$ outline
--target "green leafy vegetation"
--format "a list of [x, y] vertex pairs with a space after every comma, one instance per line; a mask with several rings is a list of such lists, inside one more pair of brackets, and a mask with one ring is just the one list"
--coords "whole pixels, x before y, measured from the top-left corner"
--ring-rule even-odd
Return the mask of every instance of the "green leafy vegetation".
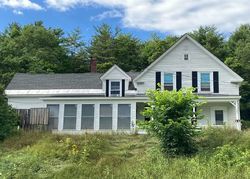
[[15, 111], [7, 104], [6, 99], [2, 96], [0, 94], [0, 141], [4, 140], [5, 138], [9, 136], [13, 133], [14, 133], [17, 128], [18, 122], [18, 117]]
[[192, 111], [203, 103], [197, 102], [198, 96], [193, 93], [193, 88], [187, 89], [182, 88], [180, 91], [156, 90], [148, 90], [147, 95], [149, 98], [148, 107], [144, 110], [143, 115], [151, 118], [153, 120], [147, 121], [146, 120], [143, 126], [149, 133], [155, 135], [160, 139], [162, 148], [168, 155], [189, 155], [195, 152], [196, 148], [194, 139], [196, 124], [195, 120], [201, 119], [199, 112], [194, 112]]
[[49, 133], [29, 132], [22, 132], [18, 135], [9, 138], [0, 144], [0, 178], [100, 178], [188, 178], [192, 179], [197, 178], [248, 178], [250, 173], [250, 143], [249, 145], [250, 135], [249, 131], [241, 132], [229, 129], [211, 129], [209, 128], [194, 139], [198, 141], [198, 152], [190, 157], [181, 156], [173, 157], [166, 157], [160, 148], [160, 144], [156, 138], [145, 135], [110, 135], [106, 134], [66, 135], [53, 135]]

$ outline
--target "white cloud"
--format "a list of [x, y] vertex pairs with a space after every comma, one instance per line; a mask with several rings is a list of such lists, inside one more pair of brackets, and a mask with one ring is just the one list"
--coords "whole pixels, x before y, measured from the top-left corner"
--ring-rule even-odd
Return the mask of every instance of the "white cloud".
[[[220, 30], [228, 32], [232, 31], [237, 25], [244, 23], [250, 23], [250, 1], [248, 0], [198, 0], [45, 0], [45, 1], [49, 7], [57, 9], [61, 11], [66, 11], [79, 6], [86, 6], [97, 5], [112, 9], [118, 9], [123, 15], [121, 18], [124, 26], [129, 27], [137, 28], [145, 30], [155, 30], [165, 32], [172, 32], [178, 34], [190, 31], [202, 25], [216, 25]], [[110, 16], [104, 13], [98, 16], [105, 18]]]
[[13, 10], [12, 12], [17, 15], [23, 15], [23, 12], [19, 10]]
[[15, 9], [26, 9], [41, 10], [44, 8], [42, 7], [38, 4], [30, 1], [31, 0], [0, 0], [0, 7], [3, 6], [3, 7], [7, 7]]
[[123, 15], [120, 11], [116, 10], [109, 10], [111, 11], [106, 11], [102, 13], [95, 16], [93, 16], [92, 15], [91, 20], [96, 20], [100, 21], [107, 18], [116, 18], [123, 17]]

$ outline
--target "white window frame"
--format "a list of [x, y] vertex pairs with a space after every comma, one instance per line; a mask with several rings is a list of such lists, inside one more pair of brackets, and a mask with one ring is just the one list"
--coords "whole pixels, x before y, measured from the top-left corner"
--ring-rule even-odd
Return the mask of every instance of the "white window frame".
[[[217, 127], [222, 126], [229, 124], [228, 123], [228, 111], [226, 106], [213, 106], [215, 107], [211, 107], [211, 109], [210, 113], [211, 117], [209, 118], [211, 118], [211, 122], [213, 126], [219, 126]], [[222, 110], [223, 112], [223, 121], [224, 125], [216, 125], [215, 112], [217, 110]]]
[[[183, 60], [185, 61], [189, 61], [190, 58], [189, 53], [184, 53], [183, 56]], [[185, 56], [186, 54], [188, 58], [186, 59], [185, 60]]]
[[[122, 86], [122, 80], [110, 80], [109, 83], [109, 96], [112, 97], [121, 97], [122, 93], [122, 88], [121, 90]], [[111, 93], [111, 83], [113, 82], [119, 82], [120, 86], [120, 92], [119, 96], [113, 96]]]
[[[198, 73], [198, 93], [212, 93], [213, 91], [213, 73], [209, 71], [201, 71], [199, 72]], [[210, 79], [210, 91], [201, 91], [201, 73], [209, 73]]]
[[[114, 119], [118, 117], [114, 115], [114, 113], [115, 105], [112, 103], [103, 103], [105, 102], [99, 104], [99, 112], [98, 110], [99, 116], [99, 122], [98, 120], [99, 124], [99, 130], [114, 130], [113, 124], [114, 120], [116, 120], [117, 123], [117, 119], [116, 119]], [[111, 117], [112, 122], [111, 129], [100, 129], [101, 123], [101, 118], [104, 117]], [[102, 115], [101, 112], [101, 105], [111, 105], [111, 116]]]
[[49, 113], [48, 120], [50, 120], [50, 118], [57, 118], [57, 126], [54, 128], [53, 126], [52, 130], [57, 129], [58, 129], [59, 118], [60, 112], [60, 104], [47, 104], [46, 106], [49, 110], [49, 106], [58, 106], [58, 115], [56, 116], [50, 116], [50, 110]]
[[[119, 115], [119, 105], [129, 105], [130, 109], [130, 116], [125, 116], [125, 117], [129, 117], [130, 117], [130, 128], [128, 129], [124, 129], [127, 130], [131, 130], [132, 128], [132, 121], [133, 123], [132, 118], [132, 105], [128, 103], [118, 103], [117, 106], [117, 112], [116, 110], [117, 114], [117, 130], [125, 130], [123, 129], [118, 129], [118, 125]], [[123, 115], [119, 117], [124, 117]]]
[[161, 90], [164, 90], [164, 78], [165, 74], [172, 74], [173, 76], [173, 90], [176, 90], [176, 72], [171, 72], [173, 71], [169, 72], [162, 72], [161, 75]]
[[[77, 129], [77, 125], [78, 115], [77, 117], [78, 111], [78, 106], [77, 108], [78, 104], [74, 103], [67, 103], [65, 104], [64, 104], [63, 119], [63, 130], [76, 130]], [[64, 127], [65, 116], [67, 119], [67, 117], [71, 118], [69, 117], [75, 117], [76, 119], [75, 124], [75, 128], [73, 129], [68, 129], [64, 128], [65, 126]], [[66, 109], [65, 111], [66, 105], [75, 105], [76, 107], [76, 112], [75, 116], [66, 116], [65, 113]]]
[[[85, 128], [82, 129], [82, 118], [85, 117], [93, 117], [93, 129], [91, 129], [90, 130], [94, 130], [95, 122], [95, 117], [96, 111], [95, 113], [96, 107], [95, 105], [97, 104], [91, 103], [82, 103], [84, 104], [80, 104], [81, 108], [81, 117], [80, 115], [81, 121], [81, 127], [80, 125], [81, 129], [81, 130], [85, 129]], [[83, 116], [82, 112], [83, 114], [83, 105], [93, 105], [94, 109], [94, 113], [93, 116], [85, 116], [87, 115]], [[90, 129], [87, 129], [88, 130]]]

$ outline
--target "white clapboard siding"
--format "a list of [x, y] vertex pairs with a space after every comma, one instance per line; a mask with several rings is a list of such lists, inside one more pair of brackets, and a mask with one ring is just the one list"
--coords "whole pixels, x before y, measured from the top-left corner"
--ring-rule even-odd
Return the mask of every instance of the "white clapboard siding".
[[46, 103], [38, 97], [8, 97], [8, 104], [15, 108], [16, 109], [23, 109], [40, 108], [46, 108]]
[[[234, 76], [227, 70], [221, 65], [208, 55], [200, 48], [187, 38], [184, 40], [171, 51], [166, 56], [153, 66], [145, 73], [139, 78], [137, 82], [144, 82], [143, 86], [138, 84], [137, 89], [139, 93], [144, 93], [148, 89], [155, 89], [155, 71], [168, 72], [174, 72], [178, 71], [182, 72], [182, 87], [192, 87], [192, 71], [209, 71], [207, 72], [219, 71], [219, 93], [222, 94], [239, 95], [239, 85], [237, 84], [231, 83], [231, 81], [234, 81]], [[189, 53], [189, 60], [184, 60], [184, 53]]]

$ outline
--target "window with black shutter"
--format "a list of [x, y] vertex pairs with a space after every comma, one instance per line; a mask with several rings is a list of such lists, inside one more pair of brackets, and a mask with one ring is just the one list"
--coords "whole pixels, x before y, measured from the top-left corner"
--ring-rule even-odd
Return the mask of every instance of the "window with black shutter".
[[194, 92], [197, 92], [197, 83], [198, 85], [197, 78], [197, 71], [193, 71], [192, 74], [192, 87], [195, 88]]
[[218, 71], [214, 71], [213, 74], [213, 79], [214, 93], [219, 93], [219, 72]]
[[182, 87], [182, 72], [176, 72], [176, 89], [177, 91], [181, 89]]
[[156, 72], [155, 83], [156, 89], [160, 89], [159, 83], [161, 83], [161, 72]]

